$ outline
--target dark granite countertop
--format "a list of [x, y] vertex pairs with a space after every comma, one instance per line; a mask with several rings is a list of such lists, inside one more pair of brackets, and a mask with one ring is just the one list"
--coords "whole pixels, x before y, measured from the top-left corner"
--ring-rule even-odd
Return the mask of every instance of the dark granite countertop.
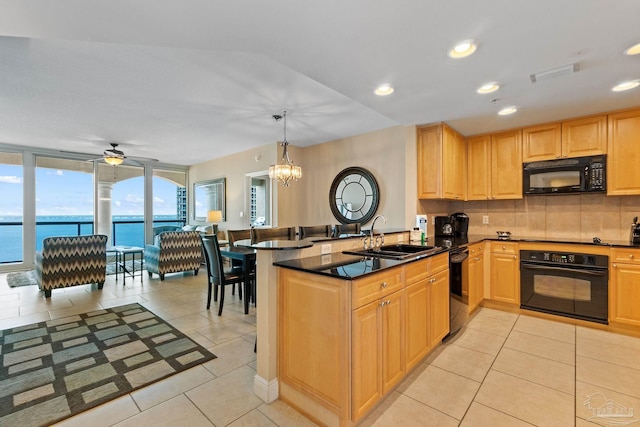
[[[344, 279], [353, 279], [388, 268], [415, 261], [417, 259], [395, 260], [372, 257], [365, 257], [340, 253], [334, 253], [325, 255], [282, 261], [274, 263], [275, 266], [287, 268]], [[442, 252], [435, 253], [431, 256], [456, 248], [488, 240], [492, 241], [533, 242], [556, 244], [578, 244], [594, 246], [619, 247], [635, 247], [640, 248], [639, 244], [635, 245], [627, 241], [603, 241], [599, 243], [594, 243], [593, 239], [555, 238], [548, 238], [512, 235], [510, 239], [500, 239], [494, 234], [491, 235], [470, 235], [466, 238], [457, 238], [429, 237], [424, 245], [434, 245], [443, 248]], [[419, 245], [418, 241], [409, 244]], [[397, 242], [407, 244], [410, 242]]]

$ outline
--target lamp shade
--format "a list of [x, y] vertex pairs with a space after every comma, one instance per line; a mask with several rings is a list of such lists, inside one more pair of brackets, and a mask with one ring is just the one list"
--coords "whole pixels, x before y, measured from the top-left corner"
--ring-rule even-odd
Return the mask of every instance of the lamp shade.
[[222, 211], [218, 210], [211, 210], [213, 211], [208, 211], [207, 218], [207, 222], [216, 223], [222, 222]]

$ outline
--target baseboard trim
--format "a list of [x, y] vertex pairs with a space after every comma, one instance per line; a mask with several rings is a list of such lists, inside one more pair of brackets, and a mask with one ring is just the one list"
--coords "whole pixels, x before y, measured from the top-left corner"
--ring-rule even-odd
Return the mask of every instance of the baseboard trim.
[[269, 381], [256, 374], [254, 377], [254, 393], [262, 400], [267, 403], [270, 403], [278, 399], [279, 393], [278, 382], [277, 378]]

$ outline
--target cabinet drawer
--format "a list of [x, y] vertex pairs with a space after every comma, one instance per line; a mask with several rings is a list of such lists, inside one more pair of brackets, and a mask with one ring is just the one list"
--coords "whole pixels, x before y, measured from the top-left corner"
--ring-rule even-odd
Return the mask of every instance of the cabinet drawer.
[[469, 246], [469, 254], [471, 257], [476, 256], [482, 256], [484, 252], [484, 244], [475, 244], [477, 245], [473, 245]]
[[410, 263], [405, 266], [405, 276], [407, 284], [411, 284], [444, 270], [448, 268], [449, 259], [448, 258], [448, 253], [444, 253], [425, 259]]
[[610, 254], [610, 262], [631, 263], [636, 264], [640, 264], [640, 250], [636, 249], [612, 248]]
[[510, 242], [491, 242], [491, 253], [517, 254], [518, 250], [518, 243]]
[[356, 308], [401, 289], [404, 287], [404, 268], [398, 267], [379, 273], [361, 278], [352, 282], [352, 308]]

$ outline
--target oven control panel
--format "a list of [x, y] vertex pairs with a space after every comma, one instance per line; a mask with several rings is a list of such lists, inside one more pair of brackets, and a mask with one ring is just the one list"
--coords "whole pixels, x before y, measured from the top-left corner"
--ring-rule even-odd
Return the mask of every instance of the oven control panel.
[[608, 256], [604, 255], [598, 255], [579, 253], [557, 252], [552, 252], [528, 250], [521, 250], [520, 255], [521, 261], [537, 262], [547, 264], [560, 264], [582, 266], [604, 267], [608, 267]]

